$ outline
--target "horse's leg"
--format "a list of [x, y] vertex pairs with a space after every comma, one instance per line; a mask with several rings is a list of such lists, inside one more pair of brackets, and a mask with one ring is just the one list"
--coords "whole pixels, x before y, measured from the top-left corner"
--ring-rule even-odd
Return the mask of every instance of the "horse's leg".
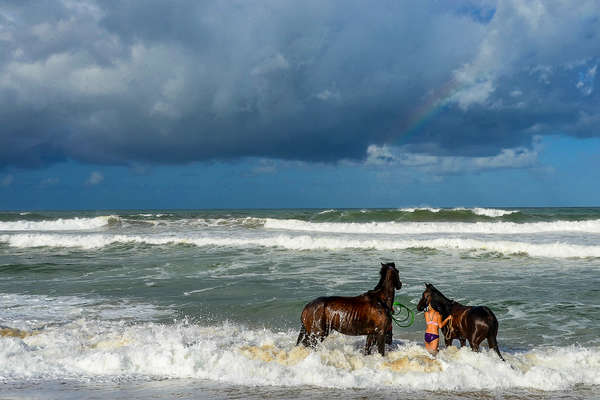
[[477, 335], [475, 331], [468, 340], [471, 348], [473, 352], [479, 352], [479, 346], [481, 342], [483, 339], [478, 336]]
[[314, 338], [314, 334], [310, 333], [312, 334], [305, 334], [304, 339], [303, 337], [302, 343], [305, 347], [314, 348], [316, 345]]
[[378, 350], [382, 357], [385, 356], [385, 340], [386, 336], [385, 333], [381, 333], [376, 336], [376, 339]]
[[306, 334], [306, 330], [303, 323], [302, 323], [299, 335], [297, 340], [296, 345], [297, 347], [302, 341], [302, 344], [306, 346], [304, 341], [303, 339], [305, 338]]
[[480, 325], [475, 324], [475, 328], [470, 332], [469, 339], [469, 343], [473, 351], [479, 352], [479, 346], [483, 340], [487, 338], [489, 332], [489, 328], [482, 324], [478, 324]]
[[375, 335], [373, 334], [368, 334], [366, 340], [364, 354], [366, 355], [370, 355], [371, 353], [371, 349], [375, 341]]
[[479, 343], [478, 343], [472, 338], [468, 340], [469, 342], [470, 348], [471, 346], [472, 351], [477, 352], [479, 352]]
[[313, 329], [313, 330], [304, 333], [304, 336], [301, 341], [304, 346], [309, 348], [316, 349], [318, 343], [324, 339], [322, 331]]
[[453, 340], [455, 339], [451, 338], [448, 338], [444, 336], [444, 345], [446, 348], [452, 346]]
[[324, 340], [324, 336], [322, 332], [318, 332], [320, 333], [313, 334], [311, 337], [311, 347], [316, 348], [318, 347], [319, 343], [323, 341]]
[[319, 337], [319, 341], [322, 342], [330, 333], [330, 327], [329, 325], [325, 325], [322, 330]]
[[392, 343], [392, 338], [393, 334], [392, 329], [393, 329], [391, 323], [389, 327], [389, 328], [386, 333], [385, 343], [391, 345]]

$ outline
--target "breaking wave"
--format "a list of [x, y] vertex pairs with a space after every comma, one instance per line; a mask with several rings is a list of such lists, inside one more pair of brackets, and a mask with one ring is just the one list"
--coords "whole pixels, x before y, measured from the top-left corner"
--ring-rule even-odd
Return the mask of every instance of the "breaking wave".
[[413, 222], [436, 221], [457, 221], [470, 222], [483, 221], [510, 220], [514, 222], [527, 221], [528, 219], [518, 210], [509, 210], [485, 208], [440, 208], [422, 207], [420, 208], [382, 209], [330, 209], [320, 211], [313, 215], [306, 215], [306, 220], [317, 222], [372, 222], [395, 221]]
[[449, 211], [447, 212], [455, 211], [470, 212], [476, 215], [486, 216], [488, 217], [495, 218], [520, 212], [517, 210], [490, 209], [486, 208], [473, 208], [471, 209], [459, 207], [459, 208], [448, 209], [434, 208], [424, 207], [426, 208], [406, 208], [400, 209], [400, 211], [413, 213], [421, 211], [426, 211], [434, 213], [439, 213], [442, 211]]
[[531, 223], [491, 222], [462, 223], [458, 222], [376, 222], [362, 223], [310, 222], [298, 220], [266, 218], [263, 226], [268, 229], [339, 233], [384, 234], [421, 234], [444, 233], [468, 233], [491, 234], [522, 234], [568, 232], [577, 232], [600, 233], [600, 220], [576, 221], [539, 222]]
[[51, 327], [36, 332], [0, 337], [0, 363], [4, 366], [0, 380], [63, 379], [106, 381], [146, 378], [152, 379], [185, 378], [203, 379], [240, 385], [259, 386], [313, 386], [329, 388], [391, 388], [403, 390], [428, 390], [463, 391], [525, 388], [544, 391], [564, 390], [580, 384], [600, 385], [600, 352], [599, 348], [569, 347], [551, 347], [522, 352], [503, 352], [507, 362], [503, 364], [493, 352], [474, 353], [469, 349], [450, 348], [441, 351], [437, 358], [430, 357], [422, 346], [411, 342], [399, 343], [383, 357], [379, 355], [364, 356], [361, 351], [365, 339], [332, 334], [316, 352], [294, 345], [297, 331], [278, 332], [267, 329], [253, 330], [230, 322], [215, 326], [204, 326], [185, 322], [166, 324], [147, 322], [131, 325], [114, 322], [80, 319], [65, 325]]
[[78, 217], [67, 219], [62, 219], [39, 221], [18, 220], [16, 221], [0, 221], [0, 231], [62, 231], [85, 230], [92, 230], [111, 225], [119, 224], [121, 221], [120, 217], [113, 215], [108, 216], [102, 216], [90, 218]]
[[193, 245], [201, 247], [206, 246], [249, 247], [255, 246], [268, 247], [278, 247], [295, 250], [319, 250], [368, 249], [385, 250], [426, 249], [492, 252], [506, 254], [528, 255], [532, 257], [567, 258], [600, 258], [600, 246], [571, 244], [559, 242], [549, 243], [532, 243], [501, 240], [493, 241], [459, 238], [415, 239], [404, 240], [392, 239], [362, 239], [343, 237], [315, 237], [308, 235], [280, 235], [258, 238], [235, 238], [216, 236], [205, 237], [183, 236], [154, 236], [132, 235], [92, 234], [79, 235], [74, 234], [27, 233], [25, 234], [0, 235], [0, 243], [5, 243], [12, 247], [28, 248], [33, 247], [75, 247], [85, 249], [99, 248], [115, 244], [129, 243], [155, 245]]

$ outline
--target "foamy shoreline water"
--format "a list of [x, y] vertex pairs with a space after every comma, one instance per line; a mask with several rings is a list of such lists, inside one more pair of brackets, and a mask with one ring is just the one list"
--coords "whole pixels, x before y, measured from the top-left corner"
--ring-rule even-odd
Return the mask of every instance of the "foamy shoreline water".
[[600, 348], [570, 347], [550, 347], [524, 352], [503, 352], [507, 362], [502, 362], [493, 352], [474, 353], [466, 348], [458, 350], [454, 347], [441, 351], [437, 358], [432, 358], [420, 344], [399, 339], [384, 358], [378, 355], [364, 356], [361, 352], [364, 339], [335, 334], [326, 340], [317, 352], [295, 346], [296, 331], [278, 332], [267, 330], [254, 330], [228, 323], [218, 326], [204, 326], [186, 323], [164, 324], [146, 323], [134, 325], [83, 320], [76, 320], [65, 325], [33, 332], [23, 338], [11, 337], [1, 338], [0, 357], [3, 365], [2, 380], [49, 380], [66, 379], [86, 381], [91, 380], [111, 382], [124, 379], [205, 379], [238, 385], [283, 386], [314, 386], [326, 388], [371, 388], [386, 387], [405, 390], [464, 391], [522, 388], [550, 391], [563, 390], [577, 384], [600, 385]]

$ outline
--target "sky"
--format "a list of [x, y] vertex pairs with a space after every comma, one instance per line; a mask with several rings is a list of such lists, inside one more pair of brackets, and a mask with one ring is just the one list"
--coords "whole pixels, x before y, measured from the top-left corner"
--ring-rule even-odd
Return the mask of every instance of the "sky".
[[314, 208], [435, 206], [440, 207], [600, 206], [600, 97], [595, 82], [600, 62], [600, 1], [377, 1], [286, 1], [280, 0], [182, 1], [0, 0], [0, 209]]

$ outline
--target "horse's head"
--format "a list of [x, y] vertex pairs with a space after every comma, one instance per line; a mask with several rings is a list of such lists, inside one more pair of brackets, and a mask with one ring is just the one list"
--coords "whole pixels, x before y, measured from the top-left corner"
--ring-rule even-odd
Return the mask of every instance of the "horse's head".
[[432, 295], [432, 291], [433, 285], [429, 284], [430, 283], [425, 283], [426, 290], [422, 293], [422, 296], [417, 306], [417, 311], [422, 311], [430, 304]]
[[399, 272], [395, 266], [394, 261], [389, 263], [381, 263], [381, 271], [380, 269], [381, 282], [385, 281], [389, 281], [396, 290], [400, 290], [402, 286], [402, 282], [400, 280], [399, 276]]
[[431, 305], [435, 310], [439, 312], [445, 317], [449, 312], [449, 308], [453, 302], [453, 301], [447, 298], [433, 285], [429, 283], [425, 283], [425, 289], [419, 302], [417, 306], [417, 311], [423, 311], [427, 306]]

